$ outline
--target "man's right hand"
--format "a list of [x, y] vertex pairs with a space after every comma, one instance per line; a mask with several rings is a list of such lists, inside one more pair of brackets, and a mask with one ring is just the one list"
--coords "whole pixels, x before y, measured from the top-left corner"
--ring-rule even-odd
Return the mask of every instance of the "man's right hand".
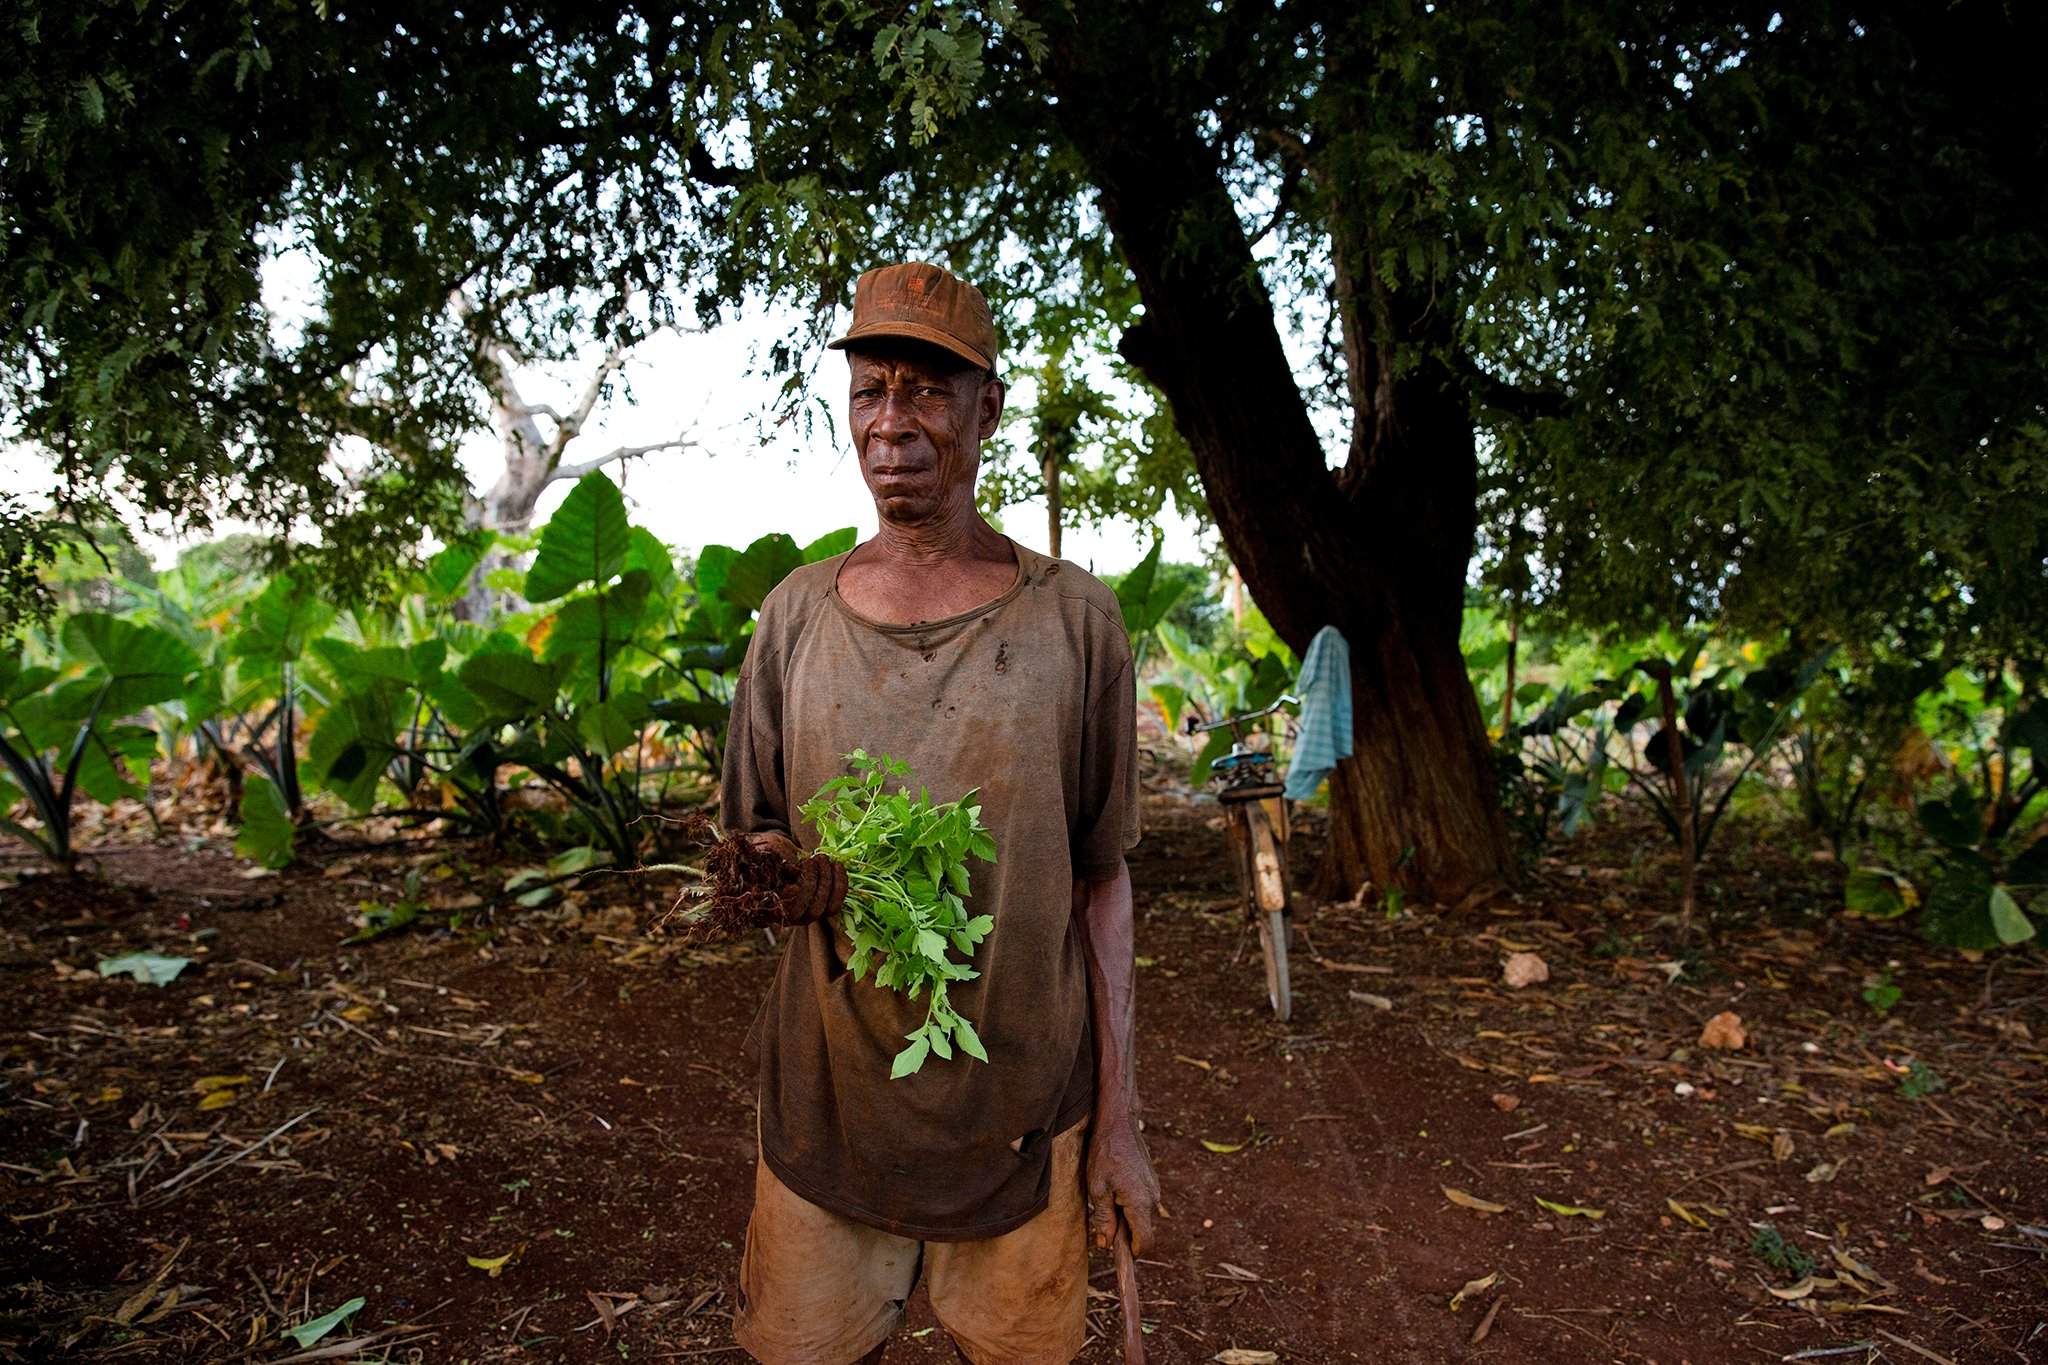
[[782, 922], [791, 926], [809, 923], [837, 913], [843, 908], [848, 888], [845, 867], [837, 861], [822, 855], [805, 855], [792, 839], [778, 832], [759, 832], [742, 836], [756, 849], [773, 852], [797, 866], [797, 882], [782, 898]]

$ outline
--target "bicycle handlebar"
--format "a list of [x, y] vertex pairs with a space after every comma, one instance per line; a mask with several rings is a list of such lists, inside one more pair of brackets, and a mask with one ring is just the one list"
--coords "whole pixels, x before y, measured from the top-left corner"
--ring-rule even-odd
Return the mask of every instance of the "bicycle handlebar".
[[1208, 732], [1227, 727], [1234, 727], [1245, 722], [1261, 719], [1277, 712], [1285, 705], [1299, 705], [1301, 698], [1284, 692], [1269, 706], [1261, 710], [1223, 718], [1212, 722], [1198, 724], [1195, 717], [1191, 714], [1185, 718], [1183, 728], [1185, 733], [1191, 735]]

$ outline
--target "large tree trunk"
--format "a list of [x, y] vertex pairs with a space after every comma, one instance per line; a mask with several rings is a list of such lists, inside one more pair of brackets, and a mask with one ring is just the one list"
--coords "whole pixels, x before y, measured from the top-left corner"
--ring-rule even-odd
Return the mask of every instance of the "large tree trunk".
[[[1128, 45], [1084, 41], [1052, 5], [1033, 5], [1053, 40], [1048, 63], [1063, 132], [1082, 155], [1147, 311], [1120, 348], [1166, 396], [1195, 459], [1213, 515], [1245, 582], [1279, 635], [1300, 652], [1321, 626], [1336, 625], [1351, 645], [1357, 752], [1332, 779], [1332, 860], [1326, 879], [1354, 892], [1362, 881], [1446, 903], [1512, 876], [1512, 854], [1492, 783], [1488, 738], [1458, 650], [1465, 571], [1473, 547], [1477, 483], [1473, 421], [1464, 388], [1443, 362], [1426, 358], [1397, 373], [1380, 348], [1397, 339], [1353, 316], [1345, 329], [1356, 415], [1352, 456], [1342, 471], [1331, 470], [1285, 356], [1271, 304], [1212, 152], [1167, 97], [1173, 74], [1163, 61], [1147, 81]], [[1339, 289], [1357, 289], [1363, 275], [1344, 270]]]

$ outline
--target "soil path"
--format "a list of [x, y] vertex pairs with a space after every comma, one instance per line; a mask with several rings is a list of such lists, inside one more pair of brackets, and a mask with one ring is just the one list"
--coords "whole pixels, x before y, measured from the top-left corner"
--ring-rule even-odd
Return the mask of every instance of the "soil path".
[[[1613, 830], [1543, 862], [1516, 900], [1389, 921], [1375, 906], [1324, 907], [1297, 944], [1295, 1019], [1282, 1027], [1264, 1009], [1253, 945], [1243, 943], [1214, 807], [1169, 792], [1148, 797], [1148, 837], [1133, 861], [1141, 918], [1140, 1074], [1168, 1218], [1141, 1275], [1155, 1361], [1244, 1360], [1749, 1362], [1869, 1343], [1831, 1360], [2048, 1361], [2048, 976], [2037, 957], [1986, 967], [1924, 955], [1898, 931], [1837, 920], [1832, 877], [1745, 830], [1713, 877], [1725, 923], [1704, 955], [1674, 961], [1654, 947], [1669, 874], [1645, 831]], [[642, 935], [660, 899], [616, 879], [477, 931], [478, 900], [505, 876], [459, 850], [355, 852], [258, 880], [220, 851], [140, 845], [102, 858], [107, 883], [75, 888], [31, 878], [0, 890], [0, 1009], [9, 1022], [0, 1105], [0, 1360], [279, 1360], [299, 1349], [277, 1333], [360, 1296], [365, 1306], [324, 1344], [364, 1338], [359, 1358], [428, 1361], [734, 1359], [726, 1314], [750, 1192], [754, 1117], [737, 1046], [774, 963], [759, 941], [699, 951]], [[470, 926], [338, 947], [357, 903], [396, 900], [409, 867], [424, 869], [427, 901], [466, 914]], [[96, 975], [100, 959], [138, 948], [191, 956], [199, 964], [163, 989]], [[893, 1361], [952, 1360], [920, 1296]], [[1089, 1362], [1115, 1359], [1115, 1284], [1100, 1261]], [[1702, 1024], [1729, 1009], [1749, 1035], [1740, 1052], [1700, 1047]], [[1548, 982], [1510, 991], [1500, 963], [1526, 949], [1549, 963]], [[1882, 1018], [1859, 995], [1886, 962], [1905, 999]]]

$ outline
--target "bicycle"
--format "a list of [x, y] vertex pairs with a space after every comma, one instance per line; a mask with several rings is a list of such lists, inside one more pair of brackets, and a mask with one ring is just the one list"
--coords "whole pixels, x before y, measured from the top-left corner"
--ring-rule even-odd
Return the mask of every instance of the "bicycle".
[[1211, 781], [1217, 784], [1217, 798], [1225, 809], [1247, 922], [1258, 929], [1270, 1004], [1277, 1018], [1284, 1023], [1292, 1015], [1288, 959], [1292, 922], [1286, 848], [1290, 833], [1289, 807], [1282, 784], [1275, 778], [1273, 754], [1245, 748], [1245, 725], [1276, 713], [1283, 705], [1300, 703], [1293, 695], [1282, 695], [1266, 708], [1203, 724], [1190, 714], [1182, 727], [1189, 736], [1229, 727], [1233, 738], [1233, 748], [1211, 764]]

